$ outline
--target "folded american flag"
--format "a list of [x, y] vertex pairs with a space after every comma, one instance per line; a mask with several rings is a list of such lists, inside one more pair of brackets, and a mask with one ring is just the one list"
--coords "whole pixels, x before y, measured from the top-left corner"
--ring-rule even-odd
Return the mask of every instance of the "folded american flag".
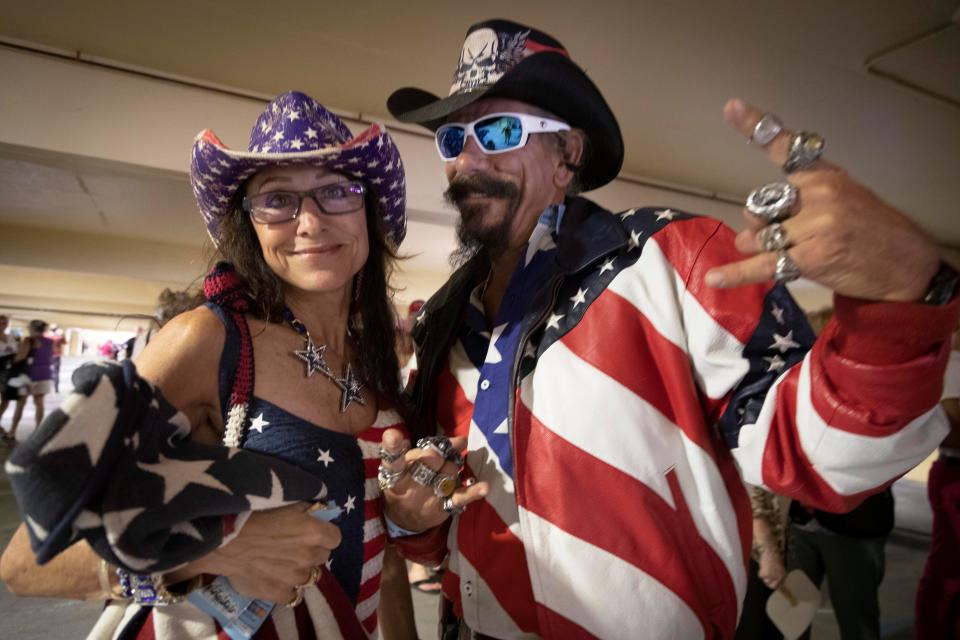
[[189, 420], [166, 400], [158, 389], [139, 376], [130, 360], [120, 364], [105, 361], [85, 364], [73, 373], [74, 392], [41, 423], [29, 439], [14, 449], [5, 467], [27, 527], [38, 564], [45, 563], [79, 539], [84, 537], [103, 559], [135, 573], [165, 572], [208, 553], [234, 537], [251, 511], [274, 508], [299, 501], [323, 499], [327, 489], [319, 478], [279, 459], [239, 449], [191, 442]]

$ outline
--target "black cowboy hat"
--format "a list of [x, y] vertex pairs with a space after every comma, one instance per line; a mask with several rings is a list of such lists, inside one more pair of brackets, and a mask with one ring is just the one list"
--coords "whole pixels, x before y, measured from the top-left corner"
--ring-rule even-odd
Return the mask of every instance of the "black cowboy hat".
[[507, 98], [521, 101], [551, 112], [572, 126], [583, 130], [589, 139], [591, 152], [580, 172], [580, 181], [585, 190], [597, 188], [611, 181], [621, 170], [624, 152], [622, 136], [616, 119], [600, 92], [584, 71], [571, 60], [565, 48], [549, 35], [510, 21], [496, 19], [472, 25], [466, 35], [449, 95], [445, 99], [422, 89], [407, 87], [397, 90], [388, 98], [387, 106], [392, 115], [401, 122], [418, 123], [434, 131], [444, 123], [449, 115], [481, 98]]

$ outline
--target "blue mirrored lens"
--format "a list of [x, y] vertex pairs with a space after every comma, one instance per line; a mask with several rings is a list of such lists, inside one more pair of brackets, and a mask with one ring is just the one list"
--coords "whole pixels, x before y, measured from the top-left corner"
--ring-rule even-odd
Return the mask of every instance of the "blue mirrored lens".
[[452, 159], [457, 157], [463, 149], [465, 136], [465, 131], [463, 127], [453, 126], [438, 132], [437, 136], [438, 146], [444, 159]]
[[499, 116], [492, 119], [475, 123], [474, 130], [482, 147], [489, 151], [498, 151], [518, 147], [522, 136], [522, 124], [519, 118], [512, 116]]

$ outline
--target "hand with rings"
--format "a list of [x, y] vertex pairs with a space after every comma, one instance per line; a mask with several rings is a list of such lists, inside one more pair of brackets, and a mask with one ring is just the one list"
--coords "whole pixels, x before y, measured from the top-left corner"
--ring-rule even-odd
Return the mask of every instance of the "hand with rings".
[[460, 452], [466, 445], [466, 438], [437, 436], [421, 439], [412, 450], [399, 431], [389, 428], [383, 435], [381, 446], [381, 462], [378, 478], [383, 493], [386, 513], [394, 523], [410, 531], [424, 531], [440, 524], [448, 517], [462, 512], [470, 503], [487, 495], [489, 488], [486, 482], [460, 482], [464, 461]]
[[813, 132], [793, 132], [784, 127], [779, 119], [735, 98], [726, 103], [723, 114], [729, 124], [765, 152], [768, 158], [786, 174], [785, 178], [751, 191], [744, 211], [749, 227], [737, 235], [736, 247], [749, 258], [712, 269], [706, 276], [707, 285], [717, 287], [733, 287], [772, 280], [786, 282], [802, 276], [846, 296], [872, 300], [917, 301], [924, 297], [941, 262], [936, 246], [907, 215], [885, 202], [841, 168], [821, 158], [825, 145], [824, 138]]

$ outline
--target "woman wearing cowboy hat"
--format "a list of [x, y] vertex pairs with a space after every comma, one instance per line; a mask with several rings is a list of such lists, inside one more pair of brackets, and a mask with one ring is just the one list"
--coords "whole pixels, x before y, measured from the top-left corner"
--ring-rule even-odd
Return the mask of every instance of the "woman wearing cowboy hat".
[[[203, 283], [208, 304], [174, 318], [150, 343], [136, 362], [139, 373], [190, 419], [193, 441], [243, 448], [281, 458], [320, 477], [327, 488], [327, 523], [309, 515], [304, 504], [253, 513], [232, 542], [162, 578], [161, 584], [181, 584], [200, 575], [226, 576], [237, 593], [277, 605], [253, 635], [366, 637], [376, 631], [381, 567], [387, 541], [376, 474], [383, 429], [402, 425], [392, 313], [387, 282], [396, 249], [405, 234], [405, 184], [401, 160], [391, 137], [377, 124], [354, 138], [341, 120], [308, 96], [291, 91], [274, 99], [255, 122], [247, 151], [228, 150], [209, 129], [196, 136], [192, 154], [191, 181], [201, 214], [221, 260]], [[161, 607], [140, 607], [133, 616], [127, 599], [115, 599], [132, 578], [105, 565], [87, 545], [77, 545], [41, 569], [35, 564], [22, 526], [3, 557], [2, 578], [20, 595], [113, 598], [92, 635], [106, 638], [124, 630], [124, 637], [206, 637], [223, 627], [187, 600]]]

